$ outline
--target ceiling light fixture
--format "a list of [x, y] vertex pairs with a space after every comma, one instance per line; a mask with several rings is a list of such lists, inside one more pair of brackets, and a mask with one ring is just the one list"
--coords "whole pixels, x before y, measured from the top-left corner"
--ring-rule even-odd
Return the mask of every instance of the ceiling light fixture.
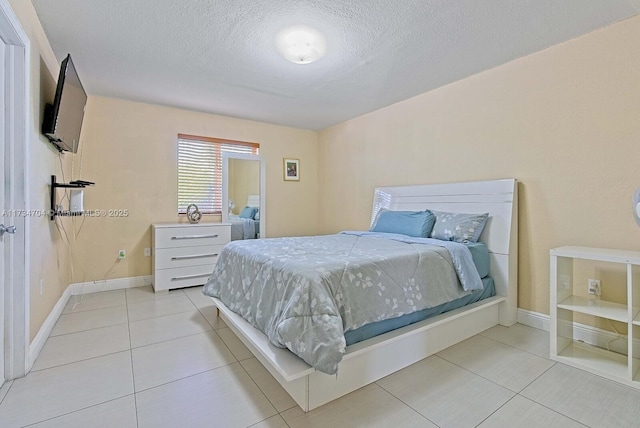
[[283, 30], [277, 35], [276, 44], [279, 50], [287, 60], [297, 64], [309, 64], [319, 59], [325, 54], [326, 48], [326, 44], [324, 38], [321, 33], [312, 28], [303, 26], [295, 26]]

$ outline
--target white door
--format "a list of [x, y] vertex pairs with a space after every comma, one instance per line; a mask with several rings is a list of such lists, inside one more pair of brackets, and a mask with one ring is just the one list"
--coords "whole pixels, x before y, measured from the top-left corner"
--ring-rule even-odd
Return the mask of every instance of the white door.
[[30, 368], [29, 347], [29, 298], [28, 291], [29, 277], [28, 238], [29, 228], [24, 213], [28, 212], [28, 180], [27, 143], [30, 129], [28, 104], [29, 96], [29, 40], [7, 0], [0, 0], [0, 224], [10, 228], [16, 227], [15, 233], [3, 233], [0, 240], [0, 384], [7, 379], [14, 379], [25, 375]]
[[[0, 66], [0, 152], [3, 160], [0, 164], [0, 224], [4, 225], [8, 225], [10, 219], [6, 216], [5, 195], [5, 182], [8, 182], [8, 177], [5, 177], [6, 171], [4, 159], [8, 159], [5, 149], [5, 116], [6, 108], [5, 97], [6, 75], [4, 66]], [[5, 264], [5, 252], [6, 242], [9, 238], [5, 233], [0, 238], [0, 386], [5, 382], [5, 338], [4, 317], [5, 275], [7, 271]], [[5, 53], [6, 47], [4, 41], [0, 40], [0, 64], [5, 64]]]

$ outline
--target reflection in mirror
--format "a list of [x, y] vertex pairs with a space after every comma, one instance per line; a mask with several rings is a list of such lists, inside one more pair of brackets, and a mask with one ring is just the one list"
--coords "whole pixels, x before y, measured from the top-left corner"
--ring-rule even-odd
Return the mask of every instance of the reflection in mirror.
[[264, 187], [264, 164], [260, 157], [255, 155], [246, 155], [231, 153], [223, 153], [223, 207], [228, 207], [227, 211], [223, 208], [223, 222], [231, 224], [231, 240], [250, 239], [255, 239], [265, 236]]

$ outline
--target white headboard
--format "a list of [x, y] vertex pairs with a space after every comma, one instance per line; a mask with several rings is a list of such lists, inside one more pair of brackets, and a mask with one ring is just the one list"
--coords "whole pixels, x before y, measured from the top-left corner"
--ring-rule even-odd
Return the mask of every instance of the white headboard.
[[260, 207], [260, 195], [248, 195], [247, 206], [252, 207]]
[[375, 188], [371, 222], [372, 225], [380, 209], [403, 211], [431, 209], [441, 211], [468, 213], [489, 213], [489, 218], [479, 241], [486, 243], [490, 254], [490, 274], [494, 279], [497, 295], [504, 296], [507, 300], [500, 310], [500, 324], [510, 325], [516, 322], [517, 318], [518, 218], [517, 179], [503, 179], [484, 181]]

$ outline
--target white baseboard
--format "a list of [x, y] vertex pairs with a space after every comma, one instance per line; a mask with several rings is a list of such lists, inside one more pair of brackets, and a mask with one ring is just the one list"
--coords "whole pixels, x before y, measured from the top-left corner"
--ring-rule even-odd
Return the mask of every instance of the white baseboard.
[[545, 314], [522, 309], [518, 309], [517, 320], [518, 318], [518, 323], [531, 327], [542, 330], [549, 332], [550, 328], [549, 321], [550, 316]]
[[69, 300], [71, 296], [106, 291], [110, 291], [151, 285], [152, 275], [114, 279], [71, 284], [67, 287], [52, 309], [40, 328], [37, 334], [30, 344], [29, 349], [29, 357], [27, 371], [30, 371], [35, 361]]
[[72, 290], [72, 295], [78, 295], [94, 293], [98, 292], [118, 290], [123, 289], [139, 287], [151, 285], [152, 278], [151, 274], [146, 276], [142, 276], [122, 278], [81, 283], [71, 284]]
[[68, 286], [60, 297], [43, 323], [35, 337], [31, 342], [29, 346], [29, 354], [27, 372], [31, 370], [35, 361], [64, 309], [71, 296], [71, 286]]
[[[622, 354], [627, 355], [628, 351], [626, 338], [623, 340], [615, 340], [619, 337], [614, 332], [583, 324], [574, 322], [572, 326], [574, 339], [592, 345], [602, 348], [607, 349], [607, 346], [611, 350]], [[550, 328], [550, 319], [549, 315], [522, 309], [518, 309], [518, 323], [549, 332]], [[640, 353], [640, 339], [634, 339], [634, 354]], [[565, 332], [566, 336], [572, 332]]]

